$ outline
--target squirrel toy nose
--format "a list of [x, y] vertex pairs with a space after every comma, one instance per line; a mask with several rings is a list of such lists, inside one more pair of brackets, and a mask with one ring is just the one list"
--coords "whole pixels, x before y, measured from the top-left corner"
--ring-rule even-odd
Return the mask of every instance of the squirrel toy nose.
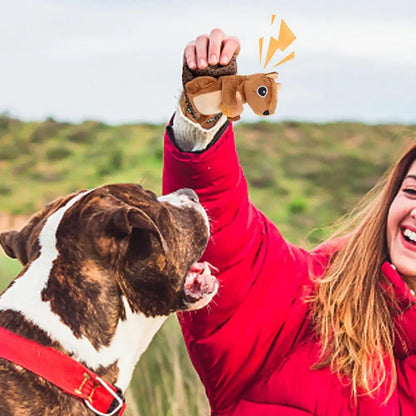
[[263, 112], [263, 115], [269, 115], [269, 113], [270, 115], [269, 110], [267, 110]]

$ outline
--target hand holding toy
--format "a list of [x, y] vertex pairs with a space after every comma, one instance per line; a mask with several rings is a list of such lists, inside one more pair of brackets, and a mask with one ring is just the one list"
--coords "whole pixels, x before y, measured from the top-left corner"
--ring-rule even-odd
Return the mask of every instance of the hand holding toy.
[[[228, 36], [220, 29], [214, 29], [209, 36], [203, 34], [187, 45], [184, 52], [184, 60], [182, 78], [184, 90], [180, 102], [183, 113], [191, 120], [198, 123], [205, 129], [209, 129], [215, 125], [223, 114], [231, 121], [239, 120], [243, 109], [243, 104], [247, 103], [258, 116], [265, 116], [274, 114], [277, 104], [277, 95], [280, 84], [275, 82], [278, 72], [260, 73], [249, 75], [237, 75], [236, 57], [240, 50], [240, 44], [237, 38]], [[265, 66], [266, 67], [276, 50], [283, 51], [297, 38], [282, 19], [278, 38], [270, 37]], [[275, 66], [294, 58], [293, 51]], [[262, 36], [259, 41], [260, 62], [262, 54], [264, 39]], [[272, 15], [272, 26], [275, 20], [276, 15]]]

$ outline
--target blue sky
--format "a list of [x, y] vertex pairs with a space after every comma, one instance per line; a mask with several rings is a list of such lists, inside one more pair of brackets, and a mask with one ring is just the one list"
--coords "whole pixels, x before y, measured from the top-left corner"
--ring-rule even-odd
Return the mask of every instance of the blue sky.
[[[416, 0], [385, 1], [353, 0], [348, 1], [314, 0], [203, 1], [65, 0], [0, 0], [0, 110], [24, 119], [39, 120], [51, 116], [60, 120], [79, 121], [86, 119], [96, 119], [115, 124], [126, 122], [165, 122], [173, 111], [179, 94], [182, 51], [186, 43], [198, 35], [218, 26], [241, 39], [242, 49], [239, 59], [239, 73], [245, 74], [272, 70], [270, 66], [264, 71], [258, 60], [258, 37], [278, 33], [269, 25], [272, 13], [285, 20], [298, 38], [288, 50], [295, 52], [297, 58], [277, 68], [282, 85], [277, 113], [268, 119], [275, 122], [291, 119], [315, 121], [355, 120], [372, 123], [416, 123]], [[243, 121], [258, 120], [249, 107], [245, 107]]]

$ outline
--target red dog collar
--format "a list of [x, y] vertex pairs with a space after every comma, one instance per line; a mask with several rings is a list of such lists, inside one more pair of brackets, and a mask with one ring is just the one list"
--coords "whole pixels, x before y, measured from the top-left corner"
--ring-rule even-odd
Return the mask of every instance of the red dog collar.
[[70, 357], [52, 348], [43, 346], [35, 342], [17, 335], [4, 328], [0, 328], [0, 357], [18, 365], [43, 378], [58, 387], [66, 393], [83, 401], [91, 411], [100, 416], [122, 416], [126, 408], [125, 401], [120, 390], [108, 384], [93, 372]]

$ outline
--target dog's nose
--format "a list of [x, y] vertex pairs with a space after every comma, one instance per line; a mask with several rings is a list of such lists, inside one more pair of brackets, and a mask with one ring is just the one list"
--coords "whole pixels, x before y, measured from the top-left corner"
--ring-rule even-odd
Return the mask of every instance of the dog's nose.
[[198, 196], [195, 191], [189, 188], [185, 188], [177, 191], [177, 192], [179, 195], [183, 195], [187, 197], [192, 201], [196, 203], [199, 203], [199, 199]]
[[269, 113], [270, 115], [269, 110], [267, 110], [263, 112], [263, 115], [269, 115]]

